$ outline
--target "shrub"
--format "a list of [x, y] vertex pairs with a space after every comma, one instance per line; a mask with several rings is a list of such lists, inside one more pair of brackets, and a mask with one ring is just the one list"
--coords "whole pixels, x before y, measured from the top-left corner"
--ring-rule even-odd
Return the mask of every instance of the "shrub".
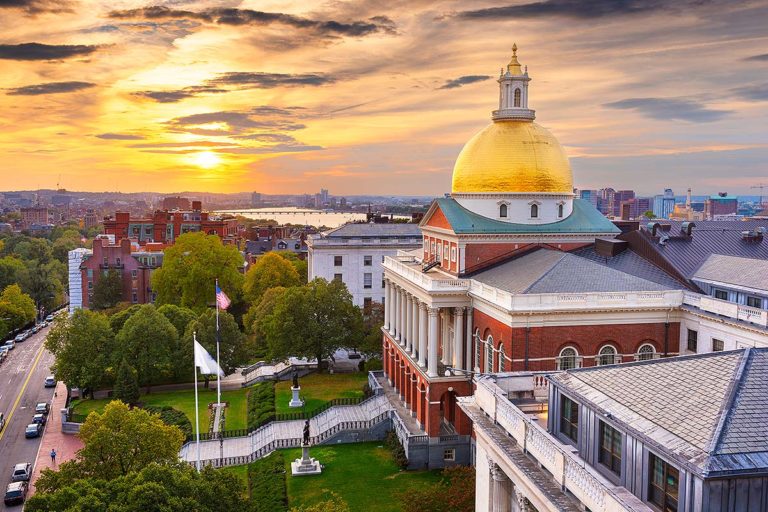
[[275, 391], [273, 382], [263, 382], [252, 386], [248, 394], [248, 410], [247, 414], [248, 424], [248, 429], [252, 430], [275, 418]]
[[168, 425], [173, 425], [179, 427], [186, 438], [193, 436], [193, 428], [191, 422], [183, 412], [170, 406], [145, 406], [144, 409], [152, 413], [158, 414], [163, 422]]
[[287, 492], [285, 478], [285, 464], [283, 452], [273, 452], [270, 456], [256, 461], [248, 465], [248, 477], [252, 507], [251, 512], [285, 512], [288, 508]]
[[366, 372], [373, 371], [378, 371], [383, 369], [383, 361], [379, 358], [373, 358], [365, 361], [364, 368]]
[[391, 430], [387, 432], [385, 439], [385, 445], [391, 452], [394, 462], [402, 469], [406, 469], [408, 465], [408, 459], [404, 449], [395, 431]]

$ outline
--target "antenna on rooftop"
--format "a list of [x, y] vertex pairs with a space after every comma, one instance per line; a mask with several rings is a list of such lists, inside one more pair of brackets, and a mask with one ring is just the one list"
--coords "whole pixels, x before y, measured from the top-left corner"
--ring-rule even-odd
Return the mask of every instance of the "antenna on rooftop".
[[750, 189], [760, 189], [760, 201], [759, 203], [761, 211], [763, 208], [763, 196], [764, 188], [768, 188], [768, 185], [761, 183], [757, 184], [759, 185], [751, 186]]

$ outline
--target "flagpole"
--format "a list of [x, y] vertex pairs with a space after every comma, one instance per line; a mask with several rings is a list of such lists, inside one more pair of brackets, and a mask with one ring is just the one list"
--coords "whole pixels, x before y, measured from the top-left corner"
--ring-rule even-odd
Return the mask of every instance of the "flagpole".
[[[218, 284], [218, 280], [217, 278], [215, 283], [216, 289], [216, 353], [217, 363], [221, 369], [220, 358], [220, 352], [219, 315], [219, 307], [218, 292], [219, 288]], [[221, 405], [221, 388], [220, 386], [221, 372], [217, 372], [217, 403], [220, 408]]]
[[[200, 471], [200, 442], [199, 419], [198, 393], [197, 376], [197, 362], [195, 356], [194, 371], [194, 378], [195, 400], [195, 425], [196, 435], [197, 455], [196, 468], [199, 473]], [[195, 349], [196, 342], [196, 332], [193, 331], [193, 353], [197, 351]]]

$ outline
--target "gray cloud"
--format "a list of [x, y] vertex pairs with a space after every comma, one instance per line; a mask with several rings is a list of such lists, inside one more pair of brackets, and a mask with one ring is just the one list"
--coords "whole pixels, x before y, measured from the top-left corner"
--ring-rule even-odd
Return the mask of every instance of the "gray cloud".
[[128, 134], [112, 133], [104, 133], [102, 134], [95, 135], [95, 137], [106, 140], [142, 140], [146, 138], [144, 136]]
[[243, 147], [220, 149], [213, 150], [218, 153], [241, 154], [259, 154], [282, 153], [290, 153], [321, 150], [325, 148], [321, 146], [314, 146], [296, 142], [297, 143], [285, 144], [278, 144], [256, 147]]
[[738, 96], [743, 99], [751, 101], [763, 101], [768, 100], [768, 84], [756, 84], [758, 85], [753, 85], [731, 89]]
[[451, 89], [458, 88], [462, 86], [486, 80], [491, 77], [487, 75], [465, 75], [452, 80], [448, 80], [438, 89]]
[[282, 143], [291, 142], [295, 141], [296, 139], [290, 135], [273, 133], [254, 133], [250, 134], [234, 136], [233, 138], [241, 140], [250, 140], [262, 142]]
[[96, 84], [88, 82], [72, 81], [66, 82], [55, 82], [31, 85], [16, 88], [8, 89], [7, 95], [21, 95], [28, 96], [52, 94], [75, 92], [96, 86]]
[[591, 0], [587, 1], [579, 0], [546, 0], [542, 1], [459, 12], [458, 17], [466, 19], [495, 19], [532, 18], [550, 16], [561, 16], [587, 19], [652, 13], [664, 10], [683, 9], [708, 3], [708, 0]]
[[108, 17], [120, 19], [191, 19], [214, 24], [241, 26], [245, 25], [264, 26], [279, 24], [299, 29], [312, 30], [322, 35], [359, 37], [381, 32], [386, 33], [394, 33], [396, 29], [394, 22], [386, 16], [375, 16], [365, 21], [342, 22], [333, 20], [317, 20], [289, 14], [259, 11], [248, 9], [226, 8], [213, 8], [197, 11], [174, 9], [164, 6], [150, 6], [145, 8], [111, 11]]
[[668, 120], [673, 119], [694, 122], [707, 122], [716, 121], [731, 113], [730, 111], [710, 109], [703, 104], [695, 100], [674, 98], [631, 98], [604, 104], [603, 106], [610, 108], [636, 111], [650, 118]]
[[744, 60], [749, 61], [753, 61], [768, 62], [768, 53], [764, 54], [760, 54], [751, 56], [744, 59]]
[[243, 86], [246, 88], [270, 88], [297, 85], [312, 85], [314, 86], [327, 84], [335, 82], [334, 78], [321, 73], [293, 74], [254, 72], [229, 72], [220, 74], [215, 78], [205, 82], [212, 85], [230, 85]]
[[146, 143], [135, 144], [128, 146], [132, 148], [183, 148], [206, 147], [239, 147], [238, 145], [226, 142], [208, 141], [192, 141], [188, 142], [168, 142]]
[[[166, 123], [169, 130], [202, 135], [244, 135], [253, 130], [293, 131], [302, 129], [306, 126], [296, 122], [292, 118], [296, 109], [286, 109], [269, 106], [259, 106], [246, 111], [224, 111], [196, 114], [174, 118]], [[226, 128], [219, 129], [200, 127], [209, 124], [224, 124]]]
[[71, 3], [69, 0], [0, 0], [0, 9], [19, 9], [24, 11], [28, 14], [32, 15], [44, 12], [51, 12], [55, 13], [68, 12], [72, 12]]
[[17, 60], [55, 60], [81, 56], [89, 55], [97, 50], [99, 46], [91, 45], [52, 45], [37, 43], [23, 43], [14, 45], [6, 44], [0, 44], [0, 59]]

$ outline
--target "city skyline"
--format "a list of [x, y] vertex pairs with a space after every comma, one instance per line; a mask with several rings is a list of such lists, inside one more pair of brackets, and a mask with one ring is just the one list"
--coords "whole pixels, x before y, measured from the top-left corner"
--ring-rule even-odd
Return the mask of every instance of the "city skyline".
[[229, 193], [256, 189], [266, 194], [296, 194], [329, 187], [337, 195], [362, 195], [374, 190], [383, 195], [440, 195], [450, 190], [451, 170], [462, 145], [488, 122], [497, 100], [496, 72], [509, 61], [513, 41], [531, 76], [530, 106], [537, 110], [537, 121], [554, 133], [569, 154], [577, 188], [592, 189], [613, 186], [652, 196], [670, 187], [680, 195], [690, 186], [700, 194], [719, 192], [758, 195], [750, 187], [768, 179], [761, 165], [768, 155], [760, 127], [766, 113], [767, 85], [761, 79], [768, 65], [762, 21], [768, 12], [765, 2], [592, 2], [587, 8], [575, 2], [496, 3], [469, 10], [459, 2], [409, 2], [381, 8], [372, 3], [317, 3], [310, 11], [293, 2], [120, 2], [91, 5], [31, 0], [0, 5], [6, 35], [0, 46], [0, 71], [4, 76], [0, 118], [3, 189], [12, 190], [62, 187], [82, 191], [112, 190], [172, 192], [189, 189]]

